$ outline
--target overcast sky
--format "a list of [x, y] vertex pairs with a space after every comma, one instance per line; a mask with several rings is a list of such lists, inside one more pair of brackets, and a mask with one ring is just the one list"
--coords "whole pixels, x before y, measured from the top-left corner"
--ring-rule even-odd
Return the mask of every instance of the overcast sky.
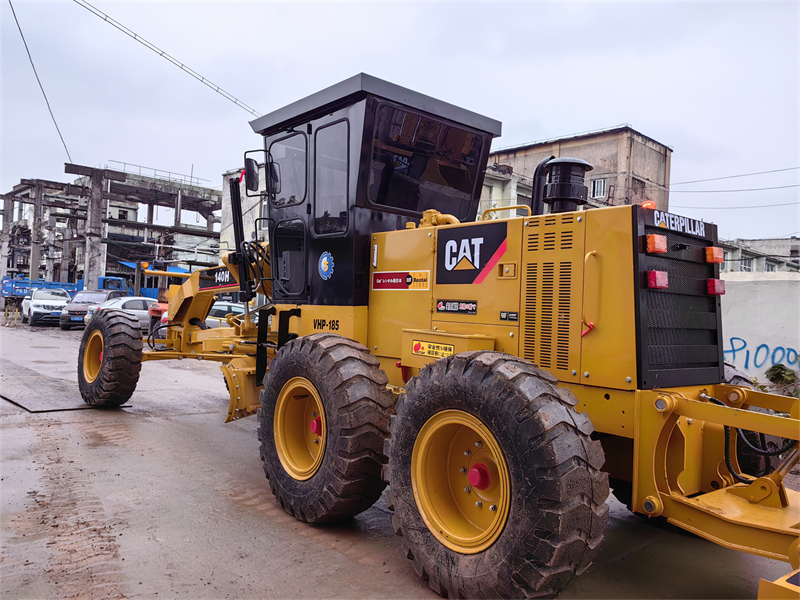
[[[718, 223], [725, 239], [800, 235], [800, 187], [749, 192], [715, 193], [711, 191], [798, 185], [800, 170], [686, 185], [682, 182], [800, 166], [798, 1], [781, 2], [443, 3], [94, 2], [96, 7], [257, 110], [266, 113], [362, 71], [503, 121], [503, 136], [495, 141], [496, 148], [628, 123], [641, 132], [673, 148], [670, 211]], [[35, 65], [74, 163], [119, 168], [118, 161], [198, 176], [219, 188], [222, 173], [243, 163], [242, 152], [260, 146], [248, 123], [254, 117], [72, 1], [40, 2], [12, 0]], [[62, 167], [68, 160], [35, 79], [7, 0], [2, 1], [2, 178], [0, 192], [7, 193], [24, 177], [70, 182]], [[729, 210], [742, 205], [765, 208]]]

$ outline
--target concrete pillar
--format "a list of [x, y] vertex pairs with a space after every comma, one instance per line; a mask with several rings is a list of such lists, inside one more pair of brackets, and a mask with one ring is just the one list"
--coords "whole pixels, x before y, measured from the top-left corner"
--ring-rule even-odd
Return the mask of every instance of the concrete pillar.
[[177, 197], [175, 205], [174, 227], [179, 228], [181, 225], [182, 195], [183, 197], [182, 190], [178, 190]]
[[9, 252], [11, 225], [12, 220], [13, 222], [14, 202], [11, 198], [3, 198], [3, 212], [2, 235], [0, 238], [0, 278], [5, 277], [8, 271]]
[[55, 235], [56, 221], [55, 217], [50, 215], [50, 210], [48, 207], [47, 214], [47, 227], [46, 242], [47, 246], [46, 253], [46, 268], [45, 279], [48, 281], [54, 281], [54, 266], [55, 244]]
[[30, 226], [31, 240], [31, 245], [29, 267], [29, 277], [32, 281], [39, 279], [39, 269], [41, 258], [42, 222], [43, 182], [36, 181], [34, 192], [34, 202]]
[[62, 242], [62, 252], [59, 282], [68, 283], [69, 281], [69, 267], [72, 250], [72, 243], [66, 240]]
[[91, 290], [98, 289], [105, 251], [105, 247], [101, 244], [103, 205], [103, 171], [95, 168], [92, 172], [90, 179], [90, 194], [87, 205], [87, 216], [85, 224], [85, 235], [86, 239], [84, 257], [84, 289]]

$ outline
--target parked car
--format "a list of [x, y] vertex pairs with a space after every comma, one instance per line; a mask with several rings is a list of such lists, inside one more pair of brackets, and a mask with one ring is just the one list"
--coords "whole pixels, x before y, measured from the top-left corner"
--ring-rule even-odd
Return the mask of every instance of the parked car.
[[32, 289], [29, 294], [24, 297], [22, 301], [22, 318], [23, 322], [27, 322], [32, 326], [41, 323], [47, 322], [58, 323], [63, 309], [70, 301], [70, 294], [64, 289]]
[[75, 326], [84, 326], [84, 318], [90, 305], [98, 305], [110, 299], [128, 296], [127, 292], [122, 290], [105, 290], [85, 291], [78, 292], [72, 300], [63, 308], [59, 319], [59, 323], [62, 329], [67, 330]]
[[120, 310], [134, 316], [138, 319], [141, 328], [145, 330], [149, 328], [149, 318], [148, 310], [151, 304], [157, 302], [153, 298], [138, 296], [131, 297], [127, 296], [108, 300], [99, 305], [89, 305], [83, 321], [88, 324], [93, 315], [105, 310]]
[[204, 323], [210, 328], [227, 327], [227, 323], [225, 319], [228, 314], [240, 315], [244, 313], [244, 309], [243, 304], [230, 302], [221, 302], [217, 301], [212, 307]]
[[[212, 306], [206, 319], [205, 323], [208, 328], [212, 328], [227, 327], [226, 316], [229, 314], [240, 315], [244, 314], [244, 309], [243, 304], [231, 302], [218, 302]], [[164, 325], [168, 323], [168, 312], [164, 311], [160, 319], [160, 324]], [[251, 313], [251, 318], [257, 323], [257, 313]]]

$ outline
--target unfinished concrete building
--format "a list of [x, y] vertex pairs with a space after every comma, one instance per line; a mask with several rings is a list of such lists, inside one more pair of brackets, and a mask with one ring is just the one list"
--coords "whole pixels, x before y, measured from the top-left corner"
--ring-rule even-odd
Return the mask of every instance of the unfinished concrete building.
[[[594, 168], [586, 174], [586, 184], [589, 189], [589, 204], [595, 206], [609, 206], [641, 203], [649, 200], [654, 202], [659, 210], [669, 211], [669, 184], [672, 149], [624, 124], [617, 127], [537, 142], [493, 151], [489, 158], [489, 166], [482, 196], [482, 208], [493, 205], [497, 207], [526, 202], [536, 167], [541, 161], [551, 156], [579, 158], [589, 162]], [[513, 192], [520, 186], [520, 199]]]
[[[83, 279], [85, 289], [96, 288], [99, 276], [121, 276], [133, 279], [136, 262], [159, 260], [184, 268], [218, 265], [219, 232], [215, 231], [222, 200], [220, 191], [201, 184], [198, 178], [121, 163], [123, 170], [103, 169], [71, 164], [65, 164], [65, 173], [79, 176], [72, 184], [35, 179], [24, 179], [8, 193], [3, 195], [2, 259], [0, 263], [0, 275], [22, 276], [71, 283]], [[142, 287], [159, 287], [153, 282], [139, 281]], [[164, 213], [159, 217], [159, 209], [170, 213], [168, 222]]]

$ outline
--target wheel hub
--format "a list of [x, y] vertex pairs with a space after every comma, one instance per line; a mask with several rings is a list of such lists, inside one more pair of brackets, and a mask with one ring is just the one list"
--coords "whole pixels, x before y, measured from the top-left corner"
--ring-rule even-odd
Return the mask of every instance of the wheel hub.
[[94, 382], [99, 374], [103, 359], [104, 344], [102, 331], [98, 330], [94, 330], [91, 334], [85, 348], [83, 362], [83, 375], [85, 380], [89, 383]]
[[324, 410], [321, 398], [314, 384], [304, 377], [295, 377], [286, 382], [280, 392], [276, 403], [273, 428], [275, 444], [278, 457], [285, 471], [293, 478], [300, 481], [309, 480], [318, 470], [323, 460], [326, 438], [326, 423]]
[[502, 533], [508, 516], [511, 493], [508, 469], [500, 446], [488, 428], [474, 415], [458, 410], [446, 410], [436, 414], [427, 421], [420, 431], [413, 449], [411, 480], [417, 507], [424, 522], [436, 538], [447, 547], [462, 554], [474, 554], [489, 548]]

